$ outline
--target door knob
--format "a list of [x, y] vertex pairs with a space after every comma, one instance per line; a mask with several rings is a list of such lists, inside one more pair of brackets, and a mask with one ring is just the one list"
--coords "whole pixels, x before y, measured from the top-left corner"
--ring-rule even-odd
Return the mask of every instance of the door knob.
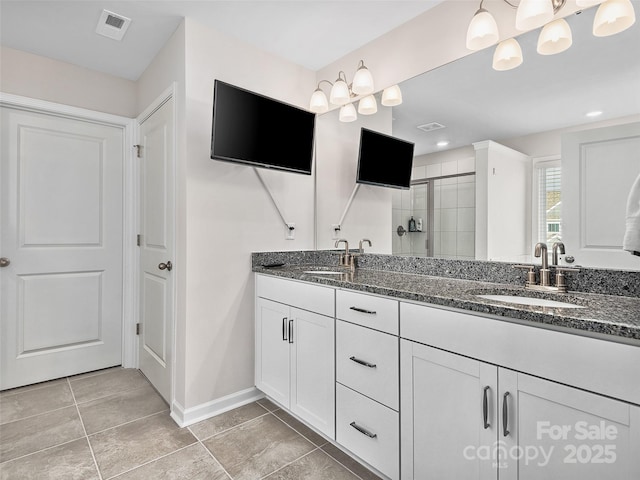
[[0, 267], [6, 267], [10, 265], [10, 259], [9, 259], [5, 257], [1, 257], [0, 260]]
[[171, 271], [173, 267], [172, 262], [170, 261], [165, 262], [167, 263], [160, 263], [157, 267], [161, 270], [165, 270]]

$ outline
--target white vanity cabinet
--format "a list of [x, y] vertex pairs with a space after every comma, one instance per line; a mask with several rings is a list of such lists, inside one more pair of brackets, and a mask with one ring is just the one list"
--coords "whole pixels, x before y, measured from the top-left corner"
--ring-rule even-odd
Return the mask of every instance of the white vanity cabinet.
[[335, 305], [333, 289], [265, 276], [256, 275], [256, 343], [255, 376], [256, 385], [259, 389], [322, 433], [335, 439], [335, 380], [334, 317]]
[[336, 413], [336, 441], [385, 475], [394, 480], [399, 478], [399, 351], [398, 324], [399, 304], [397, 300], [362, 293], [337, 290], [336, 295]]
[[[436, 478], [441, 479], [594, 479], [610, 478], [629, 480], [640, 478], [640, 406], [594, 393], [608, 383], [630, 383], [632, 388], [615, 390], [633, 395], [640, 379], [632, 373], [638, 371], [638, 357], [638, 348], [594, 339], [507, 323], [457, 312], [410, 304], [401, 304], [401, 336], [401, 345], [402, 479]], [[570, 379], [571, 386], [508, 369], [496, 365], [516, 366], [520, 369], [554, 379]], [[582, 367], [578, 368], [566, 356], [588, 347], [581, 360]], [[470, 352], [482, 360], [467, 357]]]

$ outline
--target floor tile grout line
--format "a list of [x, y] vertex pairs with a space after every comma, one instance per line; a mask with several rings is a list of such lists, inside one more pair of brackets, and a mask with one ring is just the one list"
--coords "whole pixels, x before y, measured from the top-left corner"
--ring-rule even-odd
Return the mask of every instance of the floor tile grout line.
[[[34, 384], [21, 387], [17, 387], [0, 392], [0, 399], [5, 398], [12, 397], [16, 395], [23, 394], [46, 388], [60, 384], [67, 383], [62, 381], [65, 380], [66, 382], [66, 377], [56, 379], [42, 382]], [[26, 387], [26, 390], [22, 391], [16, 391], [21, 389]], [[15, 392], [11, 393], [12, 390], [16, 390]]]
[[57, 408], [36, 414], [23, 417], [3, 423], [0, 424], [0, 427], [16, 422], [30, 419], [43, 415], [59, 411], [68, 408], [74, 407], [76, 403], [70, 403], [70, 404]]
[[[293, 426], [288, 424], [285, 420], [281, 418], [277, 415], [275, 413], [271, 412], [274, 417], [275, 417], [302, 437], [309, 442], [315, 447], [319, 448], [325, 445], [329, 442], [321, 436], [320, 436], [324, 441], [323, 445], [318, 445], [309, 438], [299, 431], [294, 427]], [[310, 428], [311, 427], [306, 427], [308, 428], [314, 433]], [[301, 421], [300, 424], [304, 425]], [[295, 420], [295, 417], [291, 417], [294, 418]]]
[[190, 444], [156, 458], [153, 459], [124, 471], [119, 473], [104, 480], [111, 480], [119, 477], [135, 470], [142, 467], [167, 457], [181, 451], [193, 446], [199, 442], [195, 442]]
[[49, 446], [44, 448], [24, 455], [0, 462], [0, 466], [4, 465], [17, 460], [23, 459], [30, 456], [40, 453], [75, 442], [87, 437], [83, 436], [80, 436], [78, 437], [55, 445]]
[[[233, 480], [233, 478], [227, 470], [222, 464], [215, 456], [206, 446], [202, 441], [197, 438], [197, 435], [196, 438], [198, 442], [205, 450], [213, 460], [217, 463], [227, 476], [228, 476], [229, 480]], [[193, 434], [193, 433], [188, 426], [189, 431]]]
[[[224, 433], [229, 432], [229, 431], [247, 424], [253, 421], [271, 414], [271, 412], [266, 412], [263, 414], [245, 421], [220, 431], [208, 436], [201, 439], [199, 437], [191, 428], [198, 423], [194, 424], [187, 427], [192, 434], [200, 441], [205, 441]], [[216, 417], [211, 417], [214, 418]]]
[[167, 409], [153, 413], [134, 419], [115, 426], [109, 427], [99, 431], [93, 432], [87, 435], [90, 436], [88, 437], [100, 434], [113, 429], [121, 427], [128, 424], [154, 416], [159, 414], [164, 413], [169, 411], [168, 407]]
[[[76, 401], [76, 404], [80, 405], [84, 405], [88, 403], [100, 400], [102, 400], [109, 397], [120, 395], [138, 390], [149, 387], [149, 385], [145, 385], [133, 388], [119, 391], [117, 391], [114, 393], [110, 393], [107, 395], [88, 400]], [[156, 391], [154, 388], [154, 392]]]
[[85, 378], [89, 378], [108, 373], [112, 371], [116, 371], [117, 369], [124, 370], [126, 369], [120, 365], [119, 366], [109, 367], [102, 369], [90, 372], [81, 373], [67, 377], [65, 377], [71, 381], [73, 379], [77, 380], [81, 380]]
[[316, 447], [314, 444], [314, 448], [310, 451], [293, 460], [271, 472], [261, 477], [260, 476], [260, 480], [264, 480], [266, 478], [296, 462], [307, 456], [320, 449], [320, 447]]
[[[358, 478], [358, 479], [363, 480], [363, 478], [338, 459], [330, 454], [330, 453], [319, 447], [325, 455], [329, 456], [331, 458]], [[353, 458], [349, 456], [349, 458], [350, 458], [363, 468], [367, 469], [369, 471], [366, 467], [358, 462]], [[373, 473], [375, 472], [370, 472], [373, 474], [377, 476], [378, 475]], [[348, 456], [348, 455], [340, 450], [343, 453]]]
[[72, 389], [70, 383], [69, 377], [67, 377], [67, 381], [69, 385], [74, 402], [77, 413], [85, 436], [86, 441], [88, 446], [98, 475], [98, 479], [101, 480], [103, 479], [94, 451], [88, 436], [84, 422], [77, 403]]

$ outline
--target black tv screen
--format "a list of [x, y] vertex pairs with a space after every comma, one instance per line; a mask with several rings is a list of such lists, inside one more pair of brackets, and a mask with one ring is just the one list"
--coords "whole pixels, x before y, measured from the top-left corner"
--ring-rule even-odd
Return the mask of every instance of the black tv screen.
[[315, 114], [293, 106], [220, 81], [215, 79], [214, 86], [213, 119], [212, 125], [211, 158], [213, 159], [244, 164], [253, 166], [310, 174], [312, 169]]
[[356, 182], [358, 183], [405, 189], [410, 188], [413, 159], [414, 144], [397, 138], [367, 129], [361, 128], [361, 130], [357, 176]]

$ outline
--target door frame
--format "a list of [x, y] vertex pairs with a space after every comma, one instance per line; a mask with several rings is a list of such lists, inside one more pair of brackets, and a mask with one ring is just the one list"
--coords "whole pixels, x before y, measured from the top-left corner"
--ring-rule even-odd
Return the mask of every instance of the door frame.
[[123, 147], [123, 210], [122, 214], [123, 234], [123, 270], [122, 287], [123, 299], [122, 312], [123, 324], [122, 353], [122, 366], [126, 368], [138, 368], [137, 338], [135, 331], [138, 315], [137, 311], [139, 290], [137, 282], [137, 276], [138, 254], [136, 244], [136, 238], [138, 227], [137, 219], [138, 189], [137, 182], [138, 173], [133, 150], [135, 119], [52, 102], [38, 99], [0, 92], [0, 106], [84, 121], [120, 128], [123, 133], [124, 142]]
[[[132, 121], [136, 143], [138, 145], [140, 138], [140, 124], [144, 122], [167, 102], [173, 98], [173, 107], [172, 116], [174, 135], [173, 155], [174, 160], [170, 174], [173, 180], [174, 202], [172, 223], [173, 227], [174, 251], [174, 264], [177, 259], [177, 227], [176, 222], [177, 188], [178, 150], [176, 90], [177, 86], [176, 82], [172, 82], [169, 87], [158, 96]], [[176, 361], [177, 303], [178, 282], [174, 278], [173, 299], [173, 310], [171, 314], [172, 355], [170, 367], [171, 377], [170, 400], [170, 410], [174, 411], [176, 377]], [[140, 191], [140, 162], [131, 162], [134, 167], [135, 187], [135, 221], [137, 232], [141, 230], [140, 223], [141, 198]], [[135, 309], [136, 319], [140, 318], [140, 273], [141, 269], [140, 258], [140, 249], [136, 247], [133, 277], [135, 281]], [[139, 367], [139, 340], [137, 335], [133, 335], [132, 341], [136, 344], [131, 346], [135, 354], [135, 367]], [[135, 160], [136, 154], [131, 146], [132, 156]], [[131, 331], [135, 332], [136, 320]], [[175, 272], [177, 274], [180, 270], [179, 264]]]

